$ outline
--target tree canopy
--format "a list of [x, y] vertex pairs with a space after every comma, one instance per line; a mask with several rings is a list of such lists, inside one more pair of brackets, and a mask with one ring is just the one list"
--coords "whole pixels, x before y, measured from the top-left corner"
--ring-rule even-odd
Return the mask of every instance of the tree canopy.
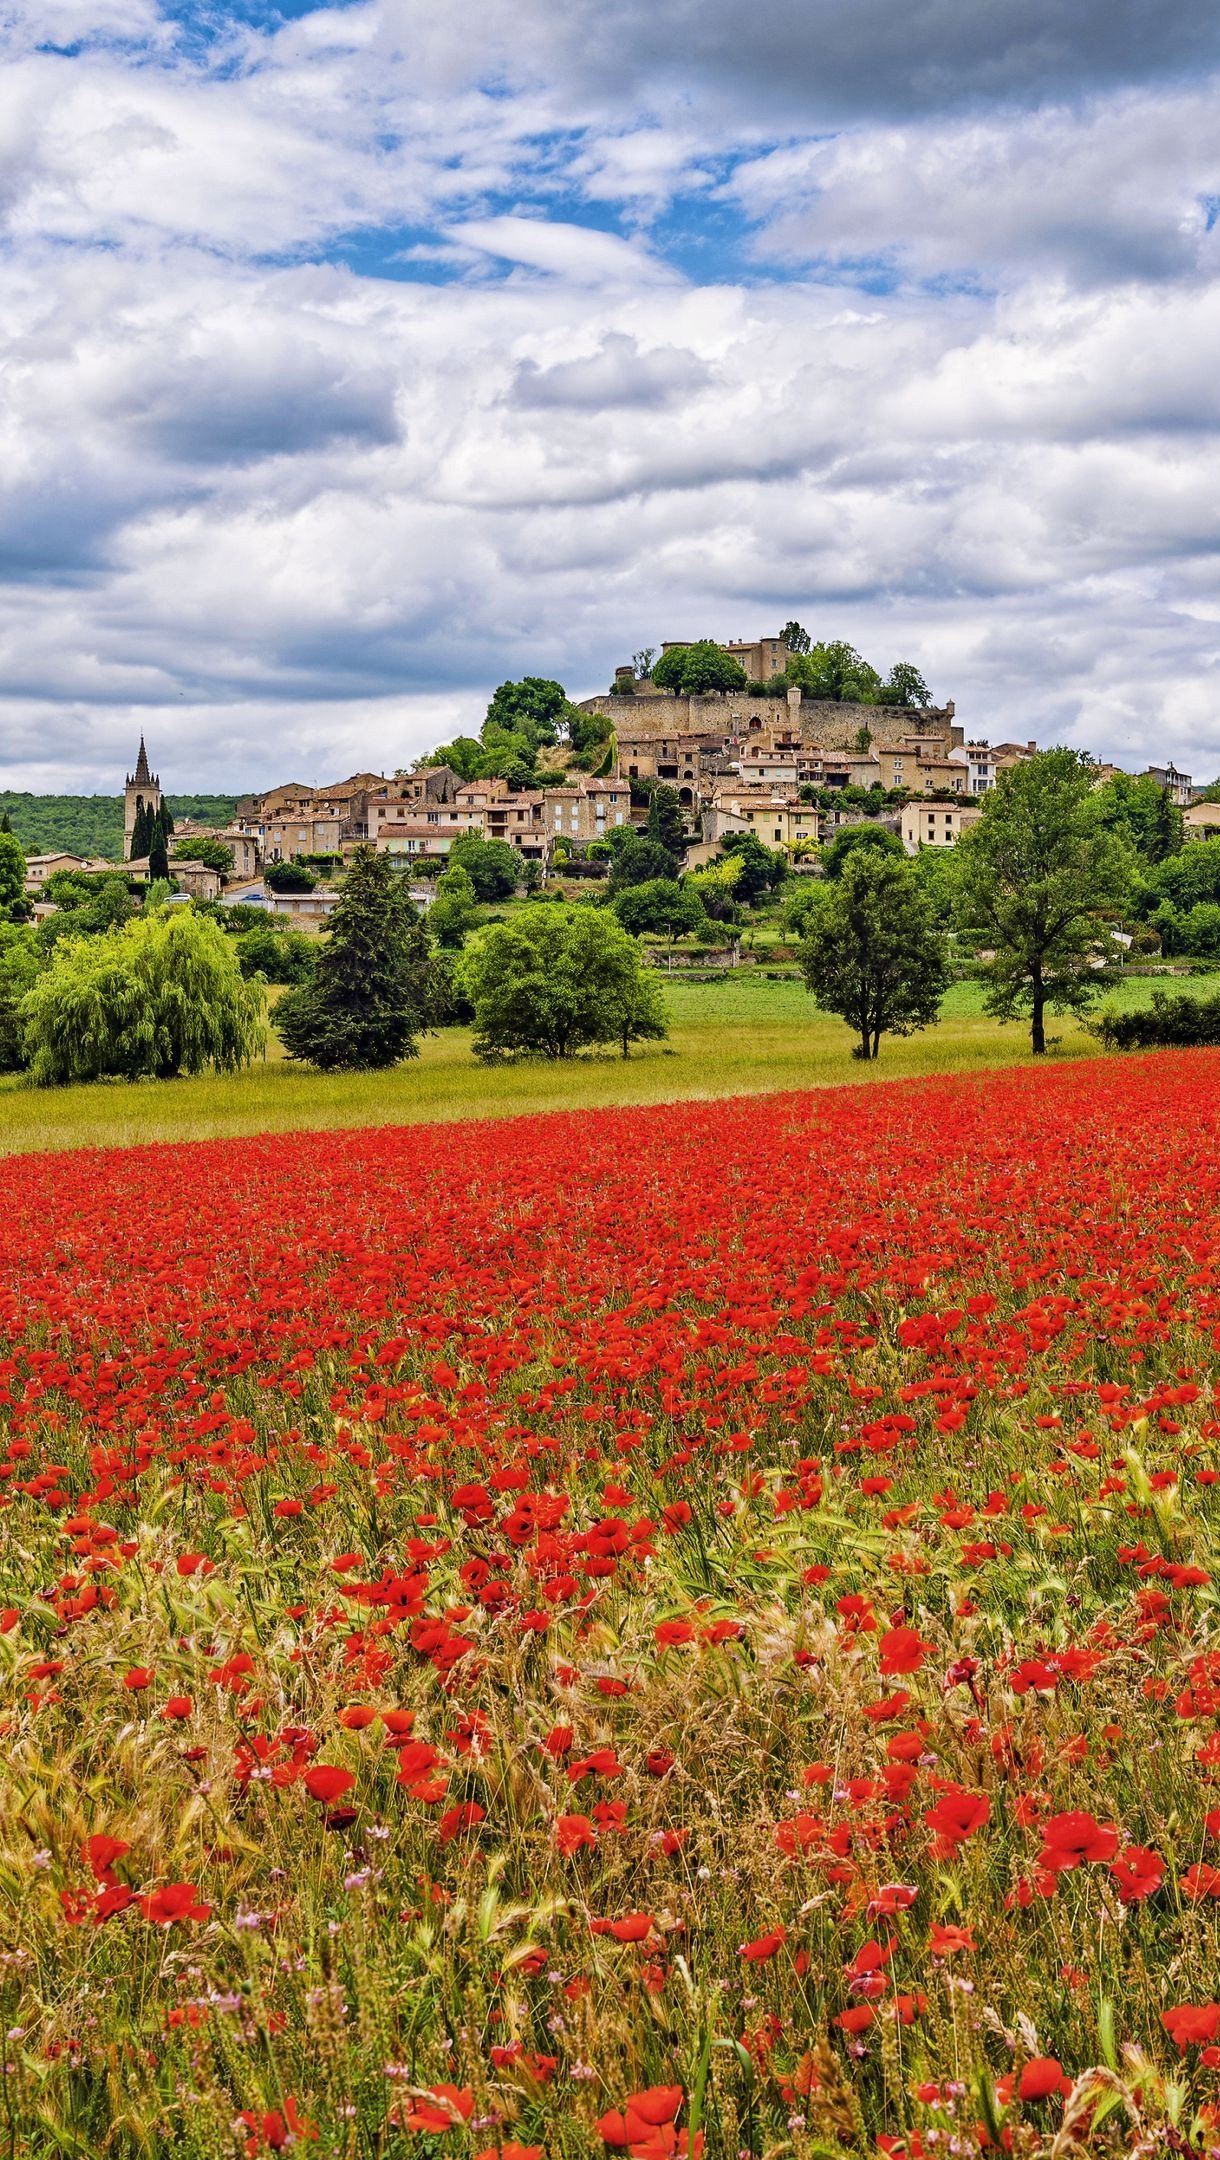
[[318, 875], [305, 864], [294, 861], [277, 861], [267, 865], [263, 874], [265, 884], [274, 892], [303, 893], [314, 891], [319, 883]]
[[233, 869], [233, 854], [231, 849], [217, 838], [205, 835], [192, 839], [183, 839], [177, 842], [170, 859], [171, 872], [176, 861], [192, 861], [201, 862], [222, 876], [228, 875]]
[[795, 647], [777, 687], [795, 683], [813, 698], [835, 702], [928, 707], [932, 696], [919, 670], [912, 663], [897, 661], [884, 681], [878, 670], [846, 641], [831, 640]]
[[439, 947], [450, 950], [460, 949], [468, 932], [478, 920], [476, 887], [468, 871], [459, 864], [446, 869], [437, 880], [436, 896], [428, 915], [428, 931]]
[[727, 835], [721, 840], [718, 860], [734, 859], [741, 865], [734, 888], [735, 897], [751, 905], [783, 882], [789, 875], [787, 860], [781, 852], [768, 849], [753, 832]]
[[447, 869], [452, 870], [462, 869], [470, 879], [476, 899], [484, 904], [510, 898], [524, 881], [525, 863], [519, 852], [504, 840], [487, 838], [478, 830], [462, 833], [452, 844], [447, 855]]
[[294, 985], [308, 980], [312, 975], [316, 959], [317, 948], [314, 940], [298, 931], [279, 927], [263, 922], [240, 934], [235, 941], [235, 949], [243, 977], [262, 975], [267, 982], [279, 985]]
[[445, 764], [465, 781], [503, 777], [512, 787], [525, 788], [538, 784], [538, 752], [568, 741], [574, 762], [587, 766], [600, 760], [612, 732], [612, 724], [601, 715], [583, 714], [571, 703], [562, 684], [552, 679], [528, 676], [500, 684], [490, 699], [479, 737], [459, 736], [418, 761], [417, 769]]
[[48, 951], [63, 938], [96, 936], [121, 925], [137, 914], [137, 904], [126, 876], [114, 872], [106, 874], [69, 872], [56, 872], [43, 887], [46, 898], [54, 903], [56, 911], [40, 924], [37, 933], [41, 947]]
[[822, 862], [825, 875], [832, 880], [839, 878], [848, 862], [861, 850], [872, 850], [906, 860], [901, 839], [892, 831], [876, 822], [865, 821], [841, 828], [823, 850]]
[[26, 860], [19, 842], [13, 832], [0, 832], [0, 922], [14, 922], [25, 918], [27, 907], [25, 892]]
[[609, 887], [612, 894], [629, 887], [657, 880], [671, 880], [676, 876], [677, 858], [657, 838], [639, 832], [629, 825], [613, 828], [606, 837], [613, 858]]
[[800, 962], [806, 985], [823, 1008], [836, 1013], [855, 1029], [860, 1041], [854, 1055], [876, 1060], [883, 1033], [910, 1034], [935, 1020], [947, 981], [947, 944], [906, 861], [876, 848], [856, 848], [846, 860], [840, 876], [808, 918]]
[[311, 979], [286, 993], [275, 1010], [274, 1025], [290, 1057], [324, 1069], [383, 1069], [417, 1054], [417, 1035], [427, 1023], [431, 996], [429, 944], [404, 884], [388, 857], [363, 846], [355, 851], [337, 907], [332, 913]]
[[1088, 759], [1060, 747], [1018, 762], [982, 799], [981, 819], [961, 835], [954, 852], [957, 921], [992, 953], [981, 967], [988, 1011], [1004, 1021], [1029, 1012], [1033, 1053], [1045, 1053], [1045, 1012], [1085, 1010], [1101, 986], [1097, 969], [1114, 951], [1110, 919], [1129, 897], [1134, 862], [1128, 844], [1103, 826]]
[[699, 891], [692, 885], [668, 879], [657, 879], [636, 884], [618, 892], [612, 902], [614, 912], [626, 930], [636, 936], [647, 933], [674, 938], [706, 929], [709, 919]]
[[690, 695], [703, 694], [710, 691], [744, 688], [748, 679], [742, 668], [715, 639], [704, 638], [685, 645], [671, 645], [653, 665], [652, 680], [656, 687]]
[[642, 965], [639, 947], [609, 910], [588, 906], [533, 903], [519, 910], [510, 922], [490, 925], [473, 939], [458, 965], [459, 983], [474, 1009], [474, 1054], [490, 1063], [513, 1057], [569, 1058], [583, 1049], [616, 1042], [626, 1057], [631, 1041], [665, 1036], [667, 1029], [659, 988]]
[[231, 1072], [250, 1062], [265, 1038], [262, 986], [242, 979], [235, 953], [220, 928], [188, 907], [154, 912], [94, 937], [62, 938], [22, 1003], [26, 1051], [34, 1084], [47, 1086], [109, 1077], [166, 1079], [212, 1067]]
[[1185, 838], [1182, 811], [1172, 800], [1168, 792], [1147, 774], [1133, 775], [1117, 772], [1096, 790], [1098, 819], [1103, 828], [1124, 837], [1144, 864], [1158, 864], [1181, 853]]
[[0, 921], [0, 1072], [17, 1071], [25, 1064], [23, 1002], [38, 976], [41, 963], [39, 946], [34, 933], [26, 927]]

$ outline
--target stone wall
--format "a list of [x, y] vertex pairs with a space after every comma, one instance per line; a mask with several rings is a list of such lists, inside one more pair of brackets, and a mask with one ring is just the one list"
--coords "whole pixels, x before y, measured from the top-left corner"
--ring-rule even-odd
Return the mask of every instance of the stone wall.
[[620, 756], [626, 759], [630, 743], [644, 748], [659, 741], [695, 737], [748, 740], [777, 733], [798, 732], [802, 742], [828, 749], [850, 749], [861, 729], [867, 727], [876, 748], [897, 748], [914, 736], [949, 739], [955, 746], [964, 740], [964, 730], [954, 722], [954, 707], [919, 709], [902, 707], [852, 704], [784, 696], [748, 696], [736, 691], [692, 696], [673, 693], [627, 697], [604, 695], [584, 700], [580, 709], [604, 714], [614, 721]]

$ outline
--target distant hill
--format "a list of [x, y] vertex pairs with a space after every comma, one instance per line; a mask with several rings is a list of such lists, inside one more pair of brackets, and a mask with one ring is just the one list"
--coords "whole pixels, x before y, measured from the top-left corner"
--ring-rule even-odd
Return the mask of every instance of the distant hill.
[[[124, 798], [120, 795], [83, 796], [22, 793], [0, 790], [0, 818], [7, 811], [12, 829], [27, 855], [62, 850], [83, 855], [120, 859], [122, 851]], [[201, 795], [169, 795], [165, 798], [173, 815], [223, 825], [232, 819], [236, 797]]]

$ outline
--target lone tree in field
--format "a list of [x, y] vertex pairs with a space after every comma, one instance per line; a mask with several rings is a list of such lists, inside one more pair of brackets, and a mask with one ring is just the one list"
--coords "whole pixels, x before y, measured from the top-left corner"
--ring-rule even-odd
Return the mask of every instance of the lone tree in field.
[[882, 1033], [909, 1034], [929, 1025], [936, 1018], [947, 980], [946, 944], [908, 864], [872, 846], [853, 851], [813, 917], [799, 952], [807, 987], [822, 1007], [837, 1014], [857, 1030], [860, 1040], [853, 1054], [860, 1059], [876, 1059]]
[[993, 954], [981, 968], [988, 1012], [1003, 1021], [1030, 1014], [1032, 1053], [1046, 1053], [1045, 1011], [1084, 1011], [1103, 985], [1098, 965], [1114, 952], [1110, 920], [1130, 896], [1132, 860], [1128, 845], [1105, 825], [1089, 762], [1075, 751], [1058, 747], [1017, 763], [984, 798], [980, 821], [961, 836], [954, 853], [957, 922]]
[[638, 946], [612, 914], [583, 904], [567, 908], [542, 904], [523, 907], [511, 922], [489, 926], [467, 949], [459, 968], [459, 984], [474, 1009], [474, 1051], [486, 1063], [514, 1056], [566, 1059], [585, 1048], [616, 1041], [626, 1058], [632, 1040], [663, 1038], [668, 1033], [658, 986], [643, 967]]
[[383, 1069], [417, 1054], [417, 1036], [428, 1020], [431, 966], [428, 942], [406, 888], [388, 858], [364, 846], [356, 851], [311, 980], [286, 992], [276, 1009], [273, 1022], [290, 1058], [325, 1069]]

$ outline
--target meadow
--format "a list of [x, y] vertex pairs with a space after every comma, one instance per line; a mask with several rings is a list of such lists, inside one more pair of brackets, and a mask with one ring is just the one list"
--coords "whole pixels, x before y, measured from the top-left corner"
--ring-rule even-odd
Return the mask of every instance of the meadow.
[[[965, 982], [948, 991], [938, 1026], [910, 1039], [886, 1038], [877, 1065], [852, 1063], [852, 1034], [840, 1020], [817, 1010], [794, 975], [772, 980], [761, 967], [707, 983], [665, 980], [673, 1027], [668, 1042], [637, 1047], [627, 1062], [615, 1054], [567, 1062], [483, 1067], [472, 1058], [469, 1029], [449, 1028], [422, 1039], [419, 1058], [387, 1073], [323, 1075], [291, 1065], [272, 1040], [266, 1059], [240, 1075], [80, 1086], [58, 1092], [30, 1091], [15, 1077], [0, 1080], [0, 1153], [225, 1137], [246, 1134], [520, 1115], [527, 1112], [656, 1103], [990, 1068], [1027, 1060], [1028, 1028], [1017, 1024], [1001, 1026], [984, 1015], [979, 987]], [[1059, 1056], [1098, 1055], [1097, 1043], [1068, 1017], [1051, 1023]], [[1115, 984], [1106, 997], [1124, 1009], [1145, 1005], [1156, 983], [1132, 976]]]
[[1220, 1054], [1200, 1051], [574, 1115], [26, 1157], [9, 1163], [0, 1287], [0, 1926], [1, 2136], [21, 2160], [70, 2154], [536, 2160], [812, 2160], [828, 2154], [1201, 2154], [1220, 2150], [1220, 1413]]

